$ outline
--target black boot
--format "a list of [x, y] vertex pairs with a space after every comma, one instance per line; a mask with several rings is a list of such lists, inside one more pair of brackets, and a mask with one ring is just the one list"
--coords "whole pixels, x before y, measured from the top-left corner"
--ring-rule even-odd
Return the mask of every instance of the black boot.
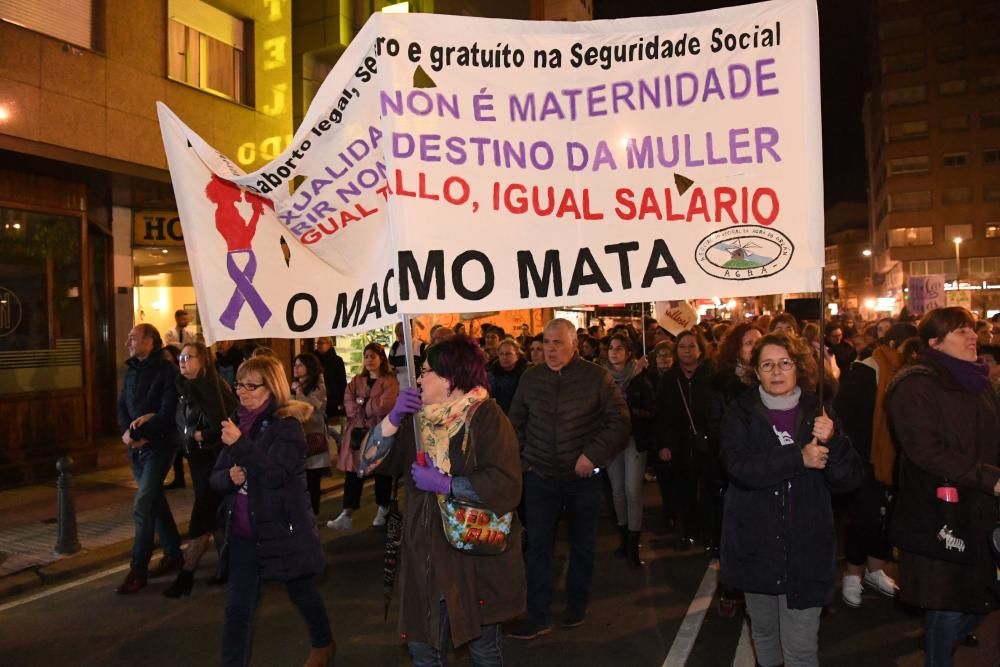
[[629, 532], [626, 526], [619, 526], [620, 540], [620, 546], [615, 550], [614, 555], [620, 558], [625, 558], [628, 554], [628, 540]]
[[185, 570], [181, 570], [174, 581], [168, 588], [164, 590], [163, 595], [169, 598], [179, 598], [183, 596], [189, 596], [191, 592], [194, 578], [192, 571]]
[[640, 531], [628, 531], [627, 539], [628, 559], [629, 564], [634, 567], [640, 567], [646, 564], [640, 557]]

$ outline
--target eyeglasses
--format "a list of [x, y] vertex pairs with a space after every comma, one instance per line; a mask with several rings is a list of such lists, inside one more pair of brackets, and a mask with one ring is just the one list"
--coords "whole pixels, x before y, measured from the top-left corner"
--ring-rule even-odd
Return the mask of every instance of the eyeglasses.
[[777, 366], [781, 371], [786, 372], [796, 367], [796, 363], [792, 360], [788, 358], [784, 358], [777, 361], [771, 360], [767, 360], [760, 363], [758, 367], [762, 372], [769, 373], [773, 371]]
[[234, 384], [234, 389], [238, 391], [242, 390], [251, 392], [259, 389], [265, 386], [264, 384], [245, 383], [238, 382]]
[[178, 356], [178, 361], [184, 363], [188, 362], [192, 359], [196, 359], [199, 357], [196, 355], [186, 354], [182, 354]]
[[428, 366], [424, 365], [421, 368], [421, 375], [425, 374], [434, 373], [433, 369]]

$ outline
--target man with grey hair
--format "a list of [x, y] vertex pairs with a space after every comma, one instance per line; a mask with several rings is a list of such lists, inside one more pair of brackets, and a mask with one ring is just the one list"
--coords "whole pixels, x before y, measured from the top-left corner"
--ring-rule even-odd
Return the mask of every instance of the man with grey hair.
[[521, 444], [528, 543], [527, 557], [528, 615], [509, 635], [515, 638], [530, 639], [550, 632], [549, 611], [553, 592], [552, 565], [557, 525], [564, 505], [570, 522], [572, 546], [566, 584], [567, 606], [561, 625], [568, 628], [580, 625], [585, 621], [594, 564], [598, 520], [601, 503], [603, 467], [626, 445], [630, 430], [629, 409], [607, 370], [582, 359], [577, 352], [577, 335], [571, 321], [554, 318], [543, 330], [544, 363], [526, 370], [522, 377], [508, 413]]

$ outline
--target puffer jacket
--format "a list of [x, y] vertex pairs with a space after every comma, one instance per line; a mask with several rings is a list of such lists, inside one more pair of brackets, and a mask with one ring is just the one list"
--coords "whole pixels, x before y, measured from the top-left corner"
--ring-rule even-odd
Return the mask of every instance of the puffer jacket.
[[583, 453], [598, 467], [603, 467], [626, 446], [631, 429], [628, 407], [610, 374], [603, 368], [575, 356], [566, 366], [556, 372], [543, 364], [528, 369], [523, 374], [511, 405], [509, 416], [517, 434], [522, 452], [522, 467], [546, 477], [563, 478], [572, 476], [577, 459]]
[[229, 471], [234, 464], [245, 469], [251, 516], [260, 578], [266, 580], [287, 581], [319, 573], [324, 568], [324, 559], [307, 489], [305, 471], [306, 443], [302, 424], [312, 413], [312, 405], [291, 400], [287, 405], [266, 411], [257, 420], [248, 434], [242, 436], [232, 445], [223, 447], [211, 476], [212, 487], [224, 497], [228, 533], [231, 515], [239, 487], [232, 482]]

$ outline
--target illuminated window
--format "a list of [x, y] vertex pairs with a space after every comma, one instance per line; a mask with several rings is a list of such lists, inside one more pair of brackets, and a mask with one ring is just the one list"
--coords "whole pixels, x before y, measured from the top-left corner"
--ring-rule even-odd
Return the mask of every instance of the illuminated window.
[[1000, 223], [991, 223], [993, 222], [985, 224], [985, 238], [996, 238], [1000, 237]]
[[169, 0], [168, 39], [168, 77], [212, 93], [247, 105], [253, 104], [245, 45], [248, 41], [249, 23], [197, 0]]
[[889, 247], [926, 246], [933, 245], [933, 228], [928, 226], [926, 227], [914, 227], [891, 229], [889, 231]]

